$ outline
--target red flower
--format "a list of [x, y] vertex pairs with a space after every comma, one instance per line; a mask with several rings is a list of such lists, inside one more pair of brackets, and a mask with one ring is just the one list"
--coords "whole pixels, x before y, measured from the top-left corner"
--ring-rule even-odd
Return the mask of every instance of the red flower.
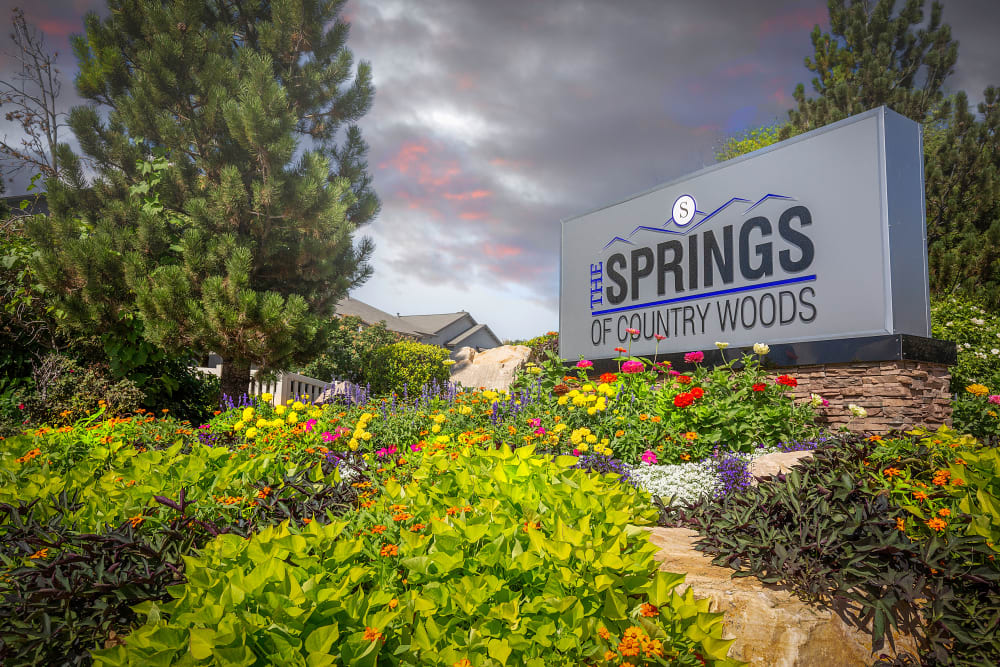
[[621, 353], [626, 353], [628, 349], [617, 347], [613, 349], [615, 350], [614, 351]]
[[673, 400], [675, 407], [682, 408], [690, 406], [694, 400], [694, 396], [689, 393], [683, 392], [676, 395]]
[[762, 383], [756, 383], [752, 385], [752, 390], [756, 392], [761, 392], [766, 390], [766, 385]]
[[599, 378], [600, 382], [610, 384], [616, 382], [618, 378], [616, 374], [612, 373], [603, 373]]
[[790, 387], [797, 387], [797, 380], [789, 375], [781, 375], [776, 378], [776, 383], [782, 385]]
[[695, 387], [690, 392], [693, 397], [698, 399], [702, 398], [704, 394], [704, 390], [699, 387]]
[[684, 375], [679, 375], [676, 379], [678, 383], [685, 384], [690, 384], [692, 380], [690, 376]]

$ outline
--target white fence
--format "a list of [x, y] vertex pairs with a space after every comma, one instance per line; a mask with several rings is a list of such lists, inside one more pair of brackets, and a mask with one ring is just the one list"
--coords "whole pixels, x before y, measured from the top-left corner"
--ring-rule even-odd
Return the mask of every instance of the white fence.
[[[317, 379], [295, 373], [285, 372], [279, 374], [276, 382], [258, 382], [256, 378], [257, 370], [251, 370], [251, 380], [248, 392], [250, 396], [259, 396], [265, 393], [272, 393], [272, 403], [276, 405], [286, 403], [289, 399], [306, 401], [318, 399], [329, 384]], [[221, 377], [221, 365], [213, 367], [199, 367], [195, 369], [201, 372]]]

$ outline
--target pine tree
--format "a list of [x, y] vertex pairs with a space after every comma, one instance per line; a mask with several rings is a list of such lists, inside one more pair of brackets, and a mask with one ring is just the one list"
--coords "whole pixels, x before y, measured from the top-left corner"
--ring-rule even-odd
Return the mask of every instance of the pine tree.
[[104, 20], [91, 13], [86, 19], [86, 36], [73, 40], [81, 70], [75, 83], [79, 94], [94, 104], [71, 110], [70, 126], [98, 175], [89, 183], [77, 159], [63, 160], [64, 183], [49, 183], [51, 219], [32, 223], [31, 232], [42, 251], [37, 266], [42, 281], [59, 294], [59, 305], [77, 326], [109, 331], [137, 314], [147, 339], [172, 351], [216, 352], [223, 357], [222, 392], [235, 397], [247, 390], [251, 364], [275, 370], [304, 359], [323, 338], [322, 329], [339, 298], [369, 277], [370, 240], [352, 241], [352, 232], [375, 216], [380, 204], [371, 189], [365, 161], [366, 146], [354, 122], [369, 110], [373, 95], [369, 64], [355, 64], [346, 44], [348, 25], [337, 18], [343, 0], [109, 0], [110, 16]]
[[962, 92], [946, 98], [942, 87], [957, 61], [957, 48], [937, 2], [932, 5], [929, 21], [924, 28], [923, 0], [910, 0], [895, 14], [895, 1], [830, 0], [829, 5], [831, 32], [823, 34], [817, 25], [811, 34], [814, 56], [805, 58], [805, 67], [817, 75], [811, 84], [817, 96], [806, 98], [803, 84], [799, 84], [793, 94], [798, 106], [789, 111], [789, 121], [785, 125], [767, 127], [727, 139], [716, 156], [721, 161], [881, 105], [886, 106], [923, 124], [927, 229], [931, 291], [938, 295], [962, 293], [976, 297], [1000, 311], [1000, 108], [998, 91], [988, 87], [976, 115]]
[[923, 0], [907, 0], [899, 12], [895, 13], [896, 0], [828, 0], [831, 33], [824, 33], [816, 25], [811, 35], [815, 55], [805, 58], [805, 67], [816, 74], [811, 83], [816, 97], [806, 98], [803, 84], [798, 84], [793, 95], [798, 107], [789, 112], [790, 123], [784, 130], [785, 137], [820, 127], [884, 104], [917, 122], [926, 122], [933, 111], [946, 115], [941, 86], [953, 70], [957, 57], [957, 43], [951, 39], [950, 27], [942, 22], [942, 5], [933, 2], [927, 27], [919, 28], [924, 20]]

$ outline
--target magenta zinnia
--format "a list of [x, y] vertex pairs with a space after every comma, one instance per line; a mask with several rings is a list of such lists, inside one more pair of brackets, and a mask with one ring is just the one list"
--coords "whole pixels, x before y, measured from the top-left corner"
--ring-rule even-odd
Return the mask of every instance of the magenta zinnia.
[[700, 351], [685, 353], [684, 360], [687, 363], [701, 363], [704, 359], [704, 353]]
[[621, 368], [622, 372], [629, 374], [634, 373], [638, 373], [644, 371], [644, 365], [641, 361], [635, 360], [625, 361]]

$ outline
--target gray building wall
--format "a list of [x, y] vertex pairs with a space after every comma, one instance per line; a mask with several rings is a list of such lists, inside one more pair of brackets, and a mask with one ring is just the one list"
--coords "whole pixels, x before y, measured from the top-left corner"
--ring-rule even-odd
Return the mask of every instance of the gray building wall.
[[476, 325], [470, 314], [466, 314], [450, 324], [433, 336], [430, 336], [421, 341], [430, 344], [445, 347], [449, 341]]

